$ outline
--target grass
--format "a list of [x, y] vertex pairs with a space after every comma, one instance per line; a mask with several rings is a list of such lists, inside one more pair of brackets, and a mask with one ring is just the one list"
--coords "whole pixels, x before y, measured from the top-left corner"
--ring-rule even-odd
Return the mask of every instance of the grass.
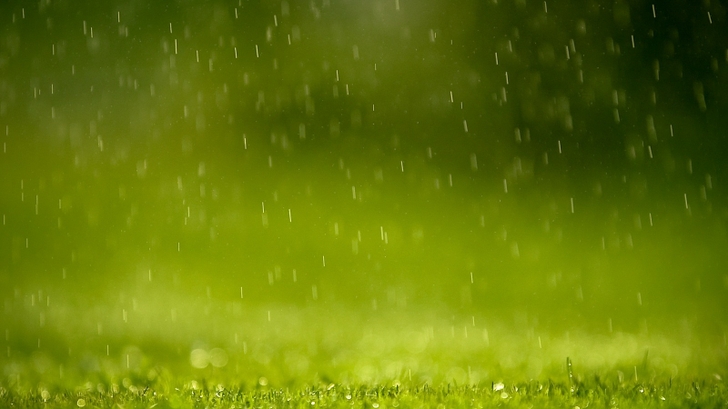
[[359, 384], [314, 383], [295, 386], [277, 387], [262, 384], [242, 386], [238, 385], [210, 384], [203, 379], [183, 382], [179, 379], [160, 378], [153, 381], [135, 381], [125, 378], [119, 382], [93, 384], [89, 382], [70, 389], [41, 386], [28, 390], [20, 390], [16, 387], [0, 387], [0, 406], [32, 408], [102, 407], [135, 408], [289, 408], [418, 408], [422, 407], [445, 408], [496, 407], [531, 408], [585, 408], [589, 407], [650, 408], [718, 408], [728, 406], [728, 392], [724, 382], [717, 378], [698, 380], [655, 380], [648, 382], [621, 382], [607, 381], [595, 376], [572, 384], [563, 380], [552, 380], [505, 383], [482, 383], [475, 385], [440, 384], [434, 386], [409, 383]]
[[[49, 310], [43, 328], [23, 327], [28, 320], [20, 320], [6, 331], [7, 352], [0, 359], [0, 407], [47, 408], [316, 408], [448, 408], [473, 407], [556, 408], [727, 407], [728, 399], [725, 382], [726, 354], [724, 339], [706, 337], [709, 332], [683, 322], [680, 331], [620, 331], [599, 333], [574, 327], [565, 331], [518, 317], [515, 324], [502, 317], [460, 317], [412, 308], [368, 313], [340, 308], [296, 307], [237, 308], [224, 301], [199, 308], [200, 304], [176, 299], [178, 315], [174, 322], [154, 313], [170, 309], [159, 299], [153, 308], [126, 313], [126, 321], [103, 312], [119, 310], [114, 306], [99, 306], [100, 312], [84, 312], [69, 306]], [[95, 317], [111, 316], [103, 322]]]
[[684, 317], [662, 321], [650, 316], [634, 317], [640, 326], [627, 328], [627, 316], [618, 316], [601, 328], [570, 313], [565, 323], [516, 311], [486, 315], [421, 305], [381, 304], [377, 310], [347, 307], [338, 304], [274, 305], [247, 304], [232, 299], [190, 298], [171, 292], [152, 294], [136, 293], [136, 301], [98, 300], [90, 305], [56, 297], [51, 306], [34, 304], [32, 296], [19, 295], [5, 302], [3, 353], [0, 357], [0, 407], [85, 408], [310, 408], [321, 407], [394, 408], [521, 407], [525, 408], [648, 407], [726, 407], [728, 400], [725, 383], [727, 352], [723, 327], [709, 327]]

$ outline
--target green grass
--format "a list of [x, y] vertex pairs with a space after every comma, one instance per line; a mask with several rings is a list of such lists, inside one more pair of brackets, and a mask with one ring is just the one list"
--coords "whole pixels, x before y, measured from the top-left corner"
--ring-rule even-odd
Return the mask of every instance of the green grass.
[[530, 408], [582, 408], [593, 407], [646, 408], [650, 407], [669, 408], [715, 408], [728, 406], [728, 393], [725, 383], [717, 378], [698, 380], [681, 379], [655, 380], [648, 382], [626, 382], [607, 381], [594, 376], [572, 384], [563, 380], [548, 380], [508, 383], [482, 383], [474, 385], [439, 384], [435, 385], [406, 383], [360, 384], [313, 383], [294, 386], [281, 386], [208, 384], [204, 379], [183, 382], [179, 379], [158, 379], [154, 381], [132, 381], [128, 378], [115, 382], [94, 384], [90, 382], [66, 389], [46, 385], [23, 390], [14, 385], [0, 387], [0, 407], [53, 408], [79, 407], [160, 408], [340, 408], [415, 408], [424, 407], [443, 408], [497, 407]]
[[[93, 312], [67, 306], [49, 311], [42, 328], [26, 319], [6, 327], [5, 352], [0, 358], [0, 407], [59, 408], [279, 408], [351, 407], [362, 408], [416, 408], [503, 407], [532, 408], [727, 407], [725, 339], [706, 329], [684, 320], [664, 328], [650, 320], [649, 330], [628, 331], [615, 328], [613, 332], [586, 328], [572, 320], [567, 328], [535, 322], [516, 314], [515, 320], [502, 316], [462, 316], [421, 308], [381, 307], [377, 312], [336, 308], [276, 306], [238, 308], [227, 302], [194, 303], [183, 299], [157, 300], [153, 308], [127, 312], [126, 321], [107, 312], [120, 310], [112, 305]], [[170, 305], [178, 307], [176, 321], [165, 318]]]

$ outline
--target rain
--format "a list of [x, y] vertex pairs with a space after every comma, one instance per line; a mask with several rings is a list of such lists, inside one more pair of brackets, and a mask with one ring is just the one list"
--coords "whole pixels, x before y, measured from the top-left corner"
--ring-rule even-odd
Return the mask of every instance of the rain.
[[725, 186], [728, 118], [728, 24], [725, 4], [714, 2], [471, 0], [279, 1], [73, 2], [4, 2], [0, 7], [0, 385], [35, 388], [41, 383], [117, 390], [175, 376], [187, 382], [228, 382], [262, 387], [312, 382], [343, 383], [487, 384], [500, 392], [511, 379], [575, 378], [590, 371], [615, 380], [725, 373], [728, 336], [728, 204]]

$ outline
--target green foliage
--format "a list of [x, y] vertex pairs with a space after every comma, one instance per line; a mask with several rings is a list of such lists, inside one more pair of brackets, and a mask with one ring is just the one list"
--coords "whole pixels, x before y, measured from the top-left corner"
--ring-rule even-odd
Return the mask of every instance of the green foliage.
[[471, 385], [442, 384], [434, 386], [427, 385], [391, 383], [375, 385], [322, 383], [312, 384], [301, 383], [282, 387], [264, 385], [210, 384], [203, 379], [199, 381], [170, 380], [161, 378], [156, 381], [135, 383], [126, 377], [121, 383], [86, 383], [73, 388], [59, 388], [55, 385], [40, 386], [30, 389], [21, 389], [18, 385], [0, 386], [0, 407], [53, 408], [81, 407], [158, 408], [318, 408], [410, 408], [433, 407], [461, 408], [470, 407], [554, 408], [619, 407], [701, 408], [724, 407], [728, 404], [728, 396], [725, 383], [718, 377], [700, 380], [672, 379], [649, 382], [608, 382], [595, 376], [571, 386], [566, 380], [547, 380], [507, 383], [492, 383]]

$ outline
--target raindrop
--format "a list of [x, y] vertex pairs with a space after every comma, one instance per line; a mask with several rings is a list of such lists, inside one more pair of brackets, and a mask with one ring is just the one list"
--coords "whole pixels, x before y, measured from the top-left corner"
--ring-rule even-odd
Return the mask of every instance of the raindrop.
[[209, 351], [209, 361], [212, 366], [217, 368], [221, 368], [227, 365], [228, 361], [228, 355], [226, 351], [220, 348], [214, 348]]

